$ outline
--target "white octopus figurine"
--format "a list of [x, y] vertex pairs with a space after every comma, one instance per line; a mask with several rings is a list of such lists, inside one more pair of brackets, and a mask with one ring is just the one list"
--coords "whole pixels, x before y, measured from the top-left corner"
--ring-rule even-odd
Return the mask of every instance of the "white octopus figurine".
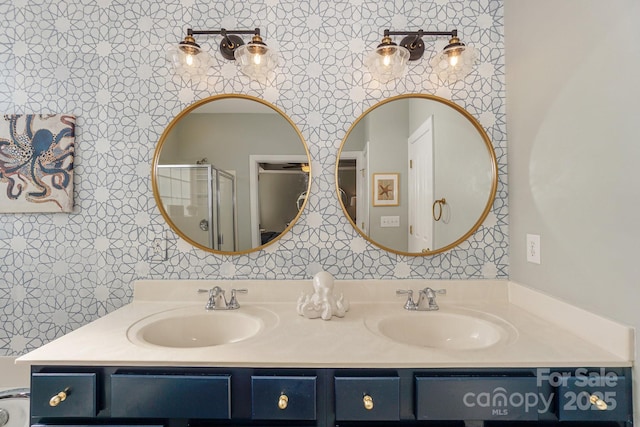
[[298, 300], [297, 307], [298, 314], [306, 317], [312, 319], [320, 317], [324, 320], [330, 320], [332, 316], [343, 317], [349, 309], [349, 304], [342, 294], [338, 298], [333, 294], [334, 278], [327, 272], [319, 272], [314, 276], [313, 281], [314, 293], [311, 295], [302, 294]]

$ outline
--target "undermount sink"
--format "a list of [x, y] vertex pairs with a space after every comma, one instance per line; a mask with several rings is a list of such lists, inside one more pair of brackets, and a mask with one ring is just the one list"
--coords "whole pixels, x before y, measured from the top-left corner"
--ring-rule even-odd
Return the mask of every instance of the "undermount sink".
[[367, 327], [374, 332], [396, 342], [414, 346], [453, 350], [468, 350], [488, 348], [498, 344], [511, 342], [517, 335], [515, 328], [502, 319], [485, 313], [472, 311], [451, 309], [438, 311], [408, 311], [400, 314], [381, 316], [366, 321]]
[[200, 307], [185, 307], [158, 313], [143, 319], [133, 324], [127, 331], [127, 337], [133, 344], [177, 348], [194, 348], [215, 346], [235, 343], [249, 339], [277, 323], [277, 316], [272, 312], [254, 307], [243, 307], [237, 310], [219, 311], [207, 311]]

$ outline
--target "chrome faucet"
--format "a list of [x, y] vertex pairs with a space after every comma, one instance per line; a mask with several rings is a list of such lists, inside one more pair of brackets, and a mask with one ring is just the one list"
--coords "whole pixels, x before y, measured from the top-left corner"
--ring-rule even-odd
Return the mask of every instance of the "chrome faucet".
[[231, 298], [228, 303], [227, 305], [227, 309], [238, 309], [240, 306], [237, 299], [236, 295], [237, 293], [241, 293], [245, 294], [248, 293], [248, 289], [232, 289], [231, 292]]
[[413, 290], [404, 290], [400, 289], [396, 291], [397, 296], [398, 295], [402, 295], [406, 294], [407, 296], [407, 300], [405, 303], [404, 308], [407, 310], [416, 310], [416, 305], [413, 299]]
[[417, 304], [413, 299], [413, 290], [397, 290], [395, 294], [402, 295], [407, 294], [407, 301], [405, 302], [404, 309], [412, 311], [434, 311], [440, 309], [436, 302], [436, 294], [446, 294], [446, 290], [444, 289], [435, 290], [429, 287], [419, 290], [419, 295]]
[[224, 291], [220, 286], [216, 286], [208, 290], [204, 289], [199, 289], [198, 292], [201, 293], [208, 292], [208, 300], [205, 306], [205, 310], [225, 310], [238, 309], [240, 306], [237, 300], [236, 293], [247, 293], [248, 289], [231, 289], [231, 298], [228, 303]]
[[436, 294], [446, 294], [446, 290], [444, 289], [435, 290], [429, 287], [427, 287], [419, 291], [419, 296], [416, 309], [419, 311], [429, 311], [438, 310], [439, 308], [436, 302]]

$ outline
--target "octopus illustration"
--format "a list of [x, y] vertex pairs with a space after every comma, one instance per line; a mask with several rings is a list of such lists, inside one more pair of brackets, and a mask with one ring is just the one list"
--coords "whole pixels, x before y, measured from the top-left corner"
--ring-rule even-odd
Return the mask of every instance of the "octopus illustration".
[[[24, 194], [25, 200], [36, 203], [55, 202], [63, 211], [64, 209], [56, 197], [51, 197], [54, 190], [67, 191], [72, 177], [74, 150], [73, 139], [75, 135], [75, 117], [67, 115], [28, 115], [20, 115], [5, 115], [3, 119], [9, 123], [9, 138], [0, 137], [0, 182], [6, 183], [6, 197], [10, 200], [17, 200]], [[45, 123], [57, 119], [61, 122]], [[18, 125], [24, 123], [23, 128]]]

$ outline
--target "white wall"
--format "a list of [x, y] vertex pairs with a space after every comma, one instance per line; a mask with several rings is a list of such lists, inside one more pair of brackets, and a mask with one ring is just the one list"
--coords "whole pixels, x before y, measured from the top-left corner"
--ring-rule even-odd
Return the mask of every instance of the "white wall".
[[[407, 164], [408, 152], [407, 141], [408, 135], [408, 103], [388, 103], [383, 106], [375, 109], [368, 114], [365, 122], [367, 127], [369, 146], [369, 180], [376, 174], [398, 173], [399, 191], [398, 198], [399, 206], [373, 206], [371, 200], [369, 204], [369, 235], [373, 241], [388, 247], [406, 251], [408, 247], [407, 224], [401, 220], [399, 228], [391, 227], [381, 227], [381, 216], [398, 216], [402, 219], [408, 219], [408, 196], [407, 176], [408, 172]], [[369, 181], [372, 191], [371, 198], [375, 192], [373, 181]]]
[[28, 365], [15, 365], [15, 357], [0, 356], [0, 390], [15, 388], [25, 388], [30, 387], [30, 370]]
[[[507, 90], [507, 114], [510, 226], [510, 278], [595, 312], [634, 326], [640, 326], [640, 268], [638, 242], [640, 235], [640, 48], [640, 3], [636, 0], [505, 0], [505, 27]], [[525, 236], [528, 232], [541, 235], [541, 265], [526, 263]], [[635, 395], [640, 395], [636, 380]]]
[[447, 203], [441, 221], [434, 221], [434, 248], [441, 248], [454, 242], [467, 233], [475, 223], [487, 204], [493, 177], [491, 173], [489, 152], [479, 133], [470, 121], [456, 110], [444, 103], [419, 100], [412, 100], [410, 107], [409, 135], [413, 133], [429, 116], [433, 116], [434, 149], [434, 200], [445, 198]]

